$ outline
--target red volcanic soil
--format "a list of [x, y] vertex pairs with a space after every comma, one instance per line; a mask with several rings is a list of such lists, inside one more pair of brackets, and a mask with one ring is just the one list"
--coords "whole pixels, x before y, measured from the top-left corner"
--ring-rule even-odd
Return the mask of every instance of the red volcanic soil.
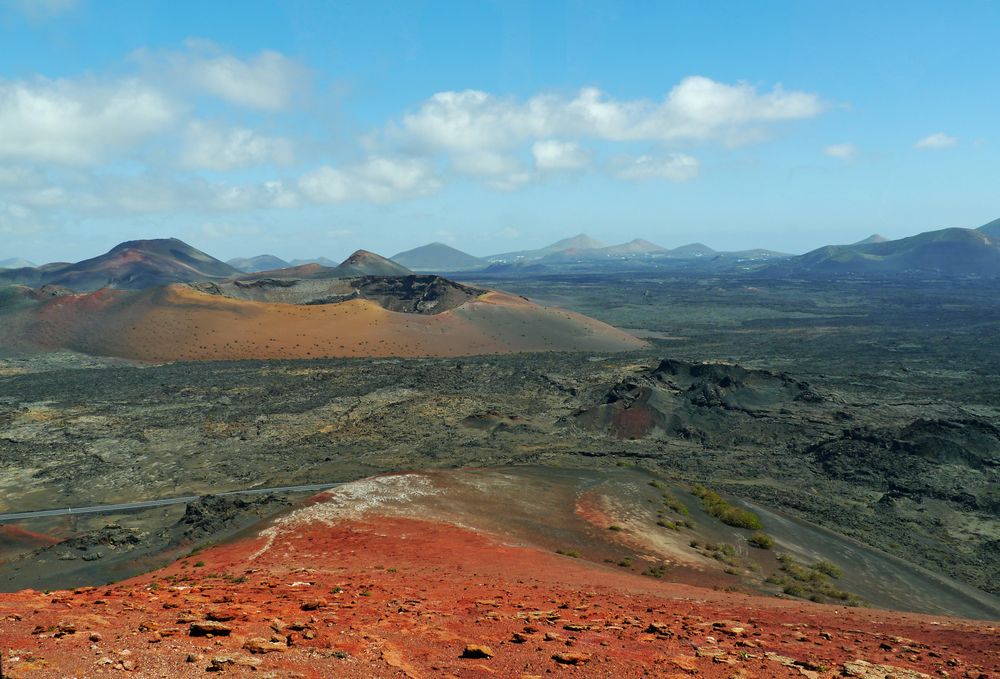
[[497, 353], [551, 351], [618, 351], [644, 347], [645, 342], [606, 324], [571, 312], [539, 306], [518, 297], [491, 291], [454, 309], [432, 315], [393, 312], [371, 301], [356, 299], [335, 304], [299, 305], [239, 300], [202, 293], [183, 285], [173, 285], [134, 293], [103, 290], [91, 294], [60, 297], [16, 313], [32, 315], [26, 335], [41, 349], [69, 349], [91, 354], [149, 361], [302, 358], [357, 356], [456, 356]]
[[[206, 550], [159, 571], [111, 586], [43, 594], [33, 591], [0, 595], [0, 636], [5, 677], [118, 676], [121, 669], [143, 677], [204, 676], [205, 670], [279, 677], [512, 677], [559, 675], [586, 677], [832, 677], [836, 676], [901, 677], [935, 676], [995, 677], [1000, 663], [997, 627], [990, 623], [861, 609], [847, 609], [672, 584], [518, 544], [496, 535], [435, 521], [381, 513], [376, 503], [368, 512], [327, 513], [323, 497], [314, 506], [295, 512], [257, 536]], [[489, 657], [462, 657], [467, 645], [486, 646]], [[888, 666], [864, 674], [857, 660]], [[200, 629], [211, 636], [191, 636]]]

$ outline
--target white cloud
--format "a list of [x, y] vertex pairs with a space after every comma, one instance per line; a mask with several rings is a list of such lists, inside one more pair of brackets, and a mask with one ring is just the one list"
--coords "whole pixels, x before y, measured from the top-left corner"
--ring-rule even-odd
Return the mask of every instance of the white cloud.
[[483, 151], [459, 154], [452, 157], [452, 166], [461, 173], [475, 175], [496, 177], [514, 175], [525, 171], [517, 158], [509, 154], [494, 152], [487, 150]]
[[57, 17], [67, 13], [76, 8], [78, 4], [78, 0], [4, 0], [0, 5], [5, 5], [24, 16], [31, 21], [41, 21]]
[[654, 179], [662, 179], [673, 182], [685, 182], [697, 176], [699, 169], [699, 161], [694, 157], [683, 154], [671, 154], [661, 157], [656, 157], [649, 155], [642, 155], [635, 157], [620, 156], [613, 163], [613, 173], [622, 180], [636, 182]]
[[920, 139], [915, 143], [915, 147], [919, 149], [944, 149], [953, 147], [957, 144], [958, 138], [939, 132], [926, 136]]
[[188, 125], [185, 135], [185, 146], [182, 156], [183, 164], [194, 168], [222, 170], [269, 164], [290, 164], [294, 159], [292, 144], [289, 139], [261, 135], [249, 129], [240, 127], [227, 129], [198, 122], [193, 122]]
[[0, 233], [4, 234], [19, 235], [38, 233], [50, 230], [54, 227], [52, 223], [37, 215], [34, 210], [17, 203], [0, 201]]
[[429, 164], [418, 159], [404, 158], [372, 157], [362, 163], [344, 168], [323, 166], [301, 177], [298, 188], [304, 196], [318, 203], [335, 203], [356, 200], [362, 200], [381, 203], [432, 193], [440, 187], [440, 183]]
[[589, 162], [589, 154], [576, 142], [566, 142], [555, 140], [539, 140], [532, 145], [532, 153], [536, 168], [541, 171], [558, 171], [577, 170], [586, 167]]
[[202, 232], [205, 237], [215, 239], [228, 238], [242, 236], [252, 236], [262, 234], [262, 229], [258, 226], [254, 225], [224, 222], [206, 222], [202, 227]]
[[187, 51], [168, 53], [164, 55], [139, 51], [133, 56], [153, 74], [171, 79], [179, 88], [191, 88], [240, 106], [271, 111], [286, 109], [291, 103], [295, 95], [304, 87], [307, 76], [306, 69], [296, 61], [272, 50], [263, 50], [251, 57], [243, 59], [222, 52], [220, 48], [209, 41], [192, 39], [186, 42]]
[[825, 104], [814, 94], [798, 91], [785, 91], [779, 84], [766, 93], [747, 83], [725, 84], [700, 76], [684, 78], [659, 102], [642, 99], [617, 101], [595, 88], [581, 89], [573, 99], [556, 94], [540, 94], [523, 101], [474, 90], [439, 92], [423, 103], [417, 111], [404, 116], [399, 124], [391, 126], [386, 134], [416, 148], [437, 152], [474, 152], [486, 149], [508, 149], [524, 143], [556, 136], [590, 138], [615, 141], [645, 141], [678, 142], [717, 141], [729, 144], [742, 143], [763, 137], [766, 126], [777, 122], [815, 117], [825, 109]]
[[74, 165], [95, 164], [113, 153], [129, 148], [170, 127], [178, 116], [178, 107], [160, 92], [134, 79], [107, 83], [94, 80], [52, 80], [39, 78], [32, 81], [0, 82], [0, 158]]
[[0, 165], [0, 188], [37, 186], [43, 182], [42, 176], [36, 169], [22, 166], [4, 166]]
[[827, 146], [824, 151], [825, 155], [845, 161], [850, 161], [856, 158], [858, 151], [857, 147], [853, 144], [849, 143], [841, 143]]

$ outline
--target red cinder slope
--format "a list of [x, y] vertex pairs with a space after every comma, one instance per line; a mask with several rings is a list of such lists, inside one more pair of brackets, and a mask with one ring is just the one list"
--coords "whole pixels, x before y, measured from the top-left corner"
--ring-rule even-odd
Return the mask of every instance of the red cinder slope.
[[210, 669], [241, 674], [254, 667], [261, 676], [338, 677], [523, 677], [565, 673], [581, 677], [838, 677], [994, 676], [998, 666], [997, 627], [991, 623], [810, 604], [667, 583], [514, 543], [509, 538], [427, 518], [400, 516], [399, 499], [432, 492], [418, 475], [406, 475], [348, 486], [286, 516], [256, 537], [208, 549], [162, 570], [112, 586], [46, 594], [30, 591], [0, 596], [0, 634], [8, 677], [98, 676], [118, 667], [144, 677], [195, 677]]

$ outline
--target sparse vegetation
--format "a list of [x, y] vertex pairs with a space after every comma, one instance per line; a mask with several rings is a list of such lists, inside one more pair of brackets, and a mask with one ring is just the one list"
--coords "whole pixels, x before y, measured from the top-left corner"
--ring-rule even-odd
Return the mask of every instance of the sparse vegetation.
[[690, 515], [690, 511], [686, 505], [672, 494], [668, 492], [664, 492], [662, 496], [664, 505], [671, 510], [685, 517]]
[[821, 561], [811, 565], [802, 564], [788, 554], [779, 554], [777, 558], [781, 564], [781, 574], [772, 575], [765, 582], [783, 587], [783, 592], [787, 595], [822, 602], [829, 600], [839, 601], [849, 606], [861, 605], [861, 600], [854, 594], [837, 588], [830, 580], [842, 577], [842, 569], [827, 561]]
[[741, 565], [737, 550], [734, 545], [726, 543], [708, 543], [702, 544], [696, 541], [692, 541], [690, 545], [704, 555], [726, 564], [728, 566], [736, 567]]
[[773, 548], [775, 543], [774, 538], [762, 531], [755, 531], [748, 539], [749, 544], [756, 548], [768, 550]]
[[576, 550], [566, 549], [557, 549], [556, 552], [557, 554], [573, 558], [579, 558], [580, 554]]
[[715, 492], [701, 485], [695, 485], [692, 489], [693, 494], [700, 498], [702, 506], [708, 514], [728, 525], [736, 527], [754, 530], [760, 530], [764, 527], [758, 516], [748, 510], [734, 506]]
[[660, 579], [666, 576], [670, 568], [669, 563], [661, 562], [650, 567], [642, 573], [644, 575]]

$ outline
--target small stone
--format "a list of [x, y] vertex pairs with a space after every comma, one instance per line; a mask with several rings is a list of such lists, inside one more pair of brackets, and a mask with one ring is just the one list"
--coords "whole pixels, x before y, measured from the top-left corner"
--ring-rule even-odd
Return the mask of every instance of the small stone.
[[488, 659], [494, 657], [494, 652], [488, 646], [473, 644], [469, 644], [465, 646], [461, 658], [472, 659]]
[[203, 621], [191, 623], [189, 634], [192, 636], [206, 636], [210, 635], [219, 636], [227, 636], [232, 632], [231, 628], [217, 621]]
[[668, 624], [663, 622], [651, 622], [645, 630], [646, 633], [671, 637], [673, 636], [673, 632]]
[[327, 602], [323, 599], [320, 598], [308, 600], [302, 603], [300, 607], [302, 611], [308, 611], [317, 610], [327, 605]]
[[591, 655], [584, 653], [561, 652], [553, 655], [552, 657], [558, 664], [575, 665], [579, 665], [591, 661]]
[[88, 637], [89, 641], [94, 642], [100, 642], [103, 638], [101, 634], [96, 632], [91, 632]]
[[275, 652], [282, 652], [288, 649], [287, 644], [268, 640], [260, 637], [255, 637], [246, 641], [243, 648], [253, 654], [265, 654]]

